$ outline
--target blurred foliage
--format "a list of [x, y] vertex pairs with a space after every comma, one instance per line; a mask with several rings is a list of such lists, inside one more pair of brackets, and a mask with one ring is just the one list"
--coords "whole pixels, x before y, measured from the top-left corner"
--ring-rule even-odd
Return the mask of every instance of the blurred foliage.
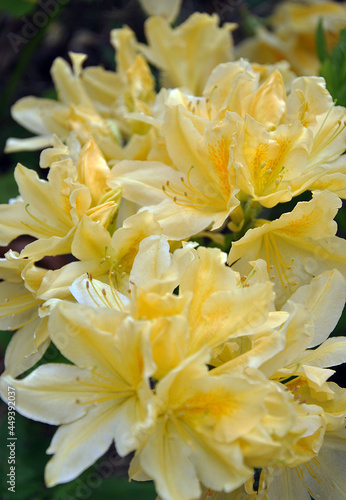
[[1, 0], [0, 9], [5, 11], [9, 14], [13, 16], [18, 17], [31, 13], [33, 11], [38, 0]]
[[325, 34], [323, 27], [323, 22], [321, 19], [317, 28], [316, 43], [318, 55], [321, 62], [320, 75], [325, 78], [327, 88], [332, 96], [336, 101], [338, 105], [346, 106], [346, 28], [341, 31], [339, 41], [330, 54], [328, 52]]

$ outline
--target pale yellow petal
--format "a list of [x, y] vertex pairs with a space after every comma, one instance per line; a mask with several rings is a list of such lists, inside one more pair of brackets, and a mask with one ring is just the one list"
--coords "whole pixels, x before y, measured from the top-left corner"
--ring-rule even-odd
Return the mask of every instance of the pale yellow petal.
[[312, 319], [314, 326], [314, 338], [312, 344], [308, 347], [315, 347], [325, 340], [329, 334], [333, 331], [340, 317], [345, 303], [346, 295], [346, 285], [344, 277], [335, 269], [330, 271], [326, 271], [313, 279], [310, 283], [299, 288], [290, 298], [291, 301], [305, 305], [312, 314]]
[[139, 0], [140, 4], [146, 13], [151, 16], [157, 16], [155, 15], [161, 16], [169, 22], [173, 22], [177, 16], [179, 12], [181, 6], [182, 0], [175, 0], [173, 1], [169, 0], [165, 0], [158, 2], [154, 0]]
[[71, 424], [61, 426], [55, 434], [51, 443], [47, 451], [48, 454], [56, 454], [48, 463], [45, 470], [45, 482], [50, 487], [73, 480], [84, 470], [96, 461], [99, 457], [105, 453], [110, 446], [114, 438], [114, 434], [116, 423], [114, 416], [114, 406], [111, 402], [106, 405], [96, 406], [89, 411], [87, 415]]
[[89, 372], [67, 364], [45, 364], [40, 366], [26, 377], [20, 380], [16, 380], [9, 375], [5, 375], [1, 380], [1, 387], [2, 397], [6, 397], [7, 391], [7, 386], [15, 387], [16, 393], [16, 407], [20, 413], [29, 418], [54, 425], [70, 422], [83, 416], [86, 412], [86, 407], [77, 403], [78, 398], [82, 394], [83, 389], [90, 393], [90, 387], [83, 388], [79, 382], [78, 377], [90, 378]]
[[39, 317], [18, 330], [17, 332], [13, 334], [12, 338], [6, 349], [5, 356], [5, 370], [3, 374], [5, 375], [9, 374], [14, 378], [33, 367], [43, 356], [50, 343], [49, 337], [47, 328], [45, 331], [45, 338], [41, 338], [40, 343], [37, 347], [35, 344], [35, 332], [39, 327], [42, 321]]

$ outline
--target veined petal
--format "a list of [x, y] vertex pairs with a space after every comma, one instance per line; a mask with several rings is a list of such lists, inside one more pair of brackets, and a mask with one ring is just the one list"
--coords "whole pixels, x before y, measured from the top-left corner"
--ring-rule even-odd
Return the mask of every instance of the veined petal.
[[110, 246], [111, 242], [111, 237], [107, 230], [101, 225], [84, 215], [81, 220], [76, 229], [71, 247], [72, 252], [75, 257], [82, 261], [91, 261], [98, 262], [105, 256], [106, 248]]
[[80, 473], [97, 460], [100, 456], [104, 454], [112, 443], [117, 422], [115, 416], [114, 405], [110, 401], [109, 403], [97, 406], [93, 408], [83, 417], [70, 424], [61, 426], [56, 433], [47, 451], [48, 454], [56, 454], [48, 463], [45, 472], [45, 482], [50, 487], [60, 483], [68, 482], [76, 478]]
[[23, 326], [35, 319], [38, 315], [38, 308], [42, 301], [43, 300], [38, 299], [25, 287], [24, 283], [13, 283], [5, 281], [0, 283], [0, 328], [4, 330], [14, 330]]
[[[63, 106], [55, 100], [49, 99], [45, 99], [29, 96], [21, 99], [14, 104], [11, 109], [11, 114], [14, 120], [27, 129], [36, 134], [46, 134], [50, 132], [49, 128], [47, 127], [46, 118], [57, 110], [61, 110]], [[66, 128], [60, 126], [54, 132], [65, 140], [66, 132]]]
[[86, 368], [96, 367], [107, 374], [114, 376], [114, 371], [119, 362], [119, 358], [120, 354], [114, 341], [114, 332], [121, 324], [125, 318], [125, 314], [119, 311], [104, 308], [100, 313], [98, 309], [92, 309], [82, 304], [63, 302], [53, 309], [50, 315], [49, 322], [49, 327], [51, 338], [55, 344], [66, 357], [77, 365]]
[[145, 285], [151, 281], [160, 279], [171, 263], [171, 255], [169, 251], [169, 245], [167, 241], [163, 236], [153, 235], [143, 239], [139, 245], [138, 252], [134, 260], [130, 275], [129, 281], [137, 286]]
[[35, 333], [45, 321], [39, 318], [36, 318], [13, 334], [12, 338], [6, 349], [5, 356], [5, 370], [3, 374], [9, 374], [14, 378], [32, 367], [41, 359], [49, 345], [50, 341], [47, 326], [45, 329], [45, 333], [44, 338], [41, 337], [39, 345], [35, 345]]
[[267, 262], [268, 273], [274, 281], [277, 307], [281, 307], [294, 292], [302, 285], [309, 283], [312, 278], [324, 271], [336, 268], [342, 275], [346, 277], [346, 241], [333, 235], [338, 227], [333, 219], [342, 201], [332, 192], [315, 192], [312, 200], [308, 202], [299, 202], [291, 212], [283, 214], [280, 218], [271, 222], [263, 221], [257, 221], [261, 226], [247, 231], [246, 235], [238, 241], [233, 243], [228, 260], [229, 264], [235, 263], [232, 268], [246, 275], [249, 271], [248, 261], [260, 258], [264, 258]]
[[[197, 498], [201, 491], [195, 468], [191, 460], [191, 449], [180, 439], [173, 423], [169, 422], [161, 422], [157, 424], [155, 433], [151, 437], [141, 451], [139, 458], [140, 464], [146, 474], [155, 481], [155, 487], [160, 496], [164, 500], [184, 500]], [[171, 436], [170, 440], [165, 436]]]
[[91, 138], [82, 149], [79, 157], [77, 169], [79, 182], [86, 185], [89, 188], [91, 195], [94, 206], [104, 194], [108, 188], [107, 181], [110, 175], [110, 170], [100, 150], [93, 139]]
[[24, 139], [13, 138], [9, 138], [6, 142], [6, 146], [5, 147], [4, 152], [8, 154], [15, 152], [24, 151], [32, 151], [41, 150], [48, 147], [52, 146], [54, 138], [53, 133], [48, 135], [42, 135], [35, 137]]
[[268, 488], [268, 500], [274, 500], [279, 498], [283, 500], [291, 500], [295, 498], [302, 500], [312, 500], [308, 490], [305, 486], [299, 479], [300, 475], [301, 465], [299, 468], [279, 467], [281, 468], [271, 469], [267, 479], [269, 483]]
[[323, 342], [320, 346], [315, 349], [310, 349], [305, 351], [299, 358], [299, 363], [316, 367], [321, 368], [336, 366], [346, 362], [346, 337], [342, 337], [338, 336], [338, 337], [329, 338]]
[[7, 386], [15, 387], [16, 393], [16, 407], [20, 413], [29, 418], [54, 425], [70, 422], [83, 416], [86, 412], [86, 407], [77, 403], [78, 398], [84, 393], [90, 393], [91, 389], [87, 386], [83, 387], [77, 379], [82, 378], [92, 381], [89, 372], [67, 364], [46, 364], [40, 366], [26, 377], [21, 380], [17, 380], [9, 375], [5, 375], [2, 379], [1, 385], [2, 391], [2, 397], [5, 398], [7, 393]]
[[119, 184], [123, 186], [123, 196], [131, 201], [138, 203], [144, 206], [150, 206], [159, 203], [166, 198], [166, 197], [161, 187], [168, 181], [179, 185], [181, 174], [170, 167], [159, 162], [150, 161], [137, 161], [123, 160], [115, 165], [111, 170], [111, 177], [108, 183], [111, 188], [118, 186]]
[[312, 314], [312, 319], [314, 326], [314, 337], [313, 341], [309, 347], [315, 347], [325, 340], [334, 329], [341, 315], [345, 303], [346, 295], [346, 285], [345, 278], [335, 269], [323, 273], [312, 279], [308, 285], [301, 286], [290, 298], [291, 301], [305, 305]]

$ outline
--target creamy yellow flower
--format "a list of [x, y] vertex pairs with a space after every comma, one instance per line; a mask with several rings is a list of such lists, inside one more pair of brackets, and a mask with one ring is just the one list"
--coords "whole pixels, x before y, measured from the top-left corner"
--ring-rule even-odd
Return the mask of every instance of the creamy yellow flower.
[[[89, 279], [74, 287], [74, 294], [77, 301], [83, 301], [82, 297], [89, 296], [92, 301], [92, 282], [94, 277], [108, 285], [114, 292], [119, 291], [127, 296], [131, 293], [131, 271], [142, 240], [162, 233], [162, 228], [147, 211], [130, 217], [124, 221], [123, 226], [110, 235], [109, 231], [96, 222], [87, 217], [82, 218], [75, 232], [71, 247], [72, 253], [79, 261], [67, 264], [60, 269], [48, 272], [39, 290], [40, 296], [47, 300], [55, 297], [64, 298], [69, 288], [76, 279], [81, 277], [86, 278], [88, 272]], [[85, 288], [90, 285], [91, 289]]]
[[231, 375], [216, 377], [211, 377], [203, 363], [207, 361], [206, 355], [201, 353], [187, 360], [159, 382], [156, 387], [158, 409], [156, 422], [144, 438], [130, 466], [130, 475], [135, 479], [154, 479], [157, 492], [163, 500], [191, 499], [199, 497], [201, 491], [199, 481], [211, 489], [230, 491], [238, 487], [246, 480], [251, 469], [244, 464], [243, 454], [247, 453], [246, 445], [242, 448], [242, 438], [252, 432], [255, 434], [263, 417], [267, 413], [266, 398], [272, 391], [272, 387], [255, 372], [250, 371], [240, 377]]
[[174, 168], [159, 162], [149, 161], [145, 162], [125, 161], [116, 164], [112, 169], [112, 179], [108, 182], [111, 187], [122, 186], [124, 198], [138, 203], [150, 210], [163, 227], [164, 234], [170, 239], [180, 240], [191, 236], [210, 226], [212, 230], [219, 228], [239, 202], [235, 196], [238, 190], [232, 182], [232, 137], [237, 129], [236, 117], [226, 117], [222, 122], [216, 123], [204, 121], [205, 130], [201, 133], [192, 120], [190, 112], [181, 107], [174, 107], [165, 113], [164, 135], [168, 154], [173, 162]]
[[154, 0], [138, 0], [141, 6], [148, 15], [152, 16], [159, 15], [166, 19], [169, 22], [173, 22], [179, 13], [180, 8], [181, 6], [182, 0], [162, 0], [158, 2]]
[[[236, 184], [245, 193], [267, 207], [272, 207], [279, 202], [288, 201], [293, 197], [308, 189], [329, 189], [344, 198], [346, 186], [344, 150], [345, 150], [346, 130], [345, 124], [346, 110], [340, 106], [335, 106], [322, 78], [299, 78], [292, 81], [290, 93], [288, 95], [281, 84], [281, 94], [272, 87], [274, 74], [267, 81], [272, 84], [265, 90], [266, 81], [254, 95], [254, 103], [242, 99], [244, 109], [251, 117], [246, 115], [244, 125], [237, 134], [237, 145], [234, 150], [234, 161], [237, 174]], [[250, 106], [245, 105], [250, 102]]]
[[[145, 150], [145, 142], [135, 135], [123, 152], [123, 140], [136, 132], [143, 134], [147, 132], [148, 126], [127, 120], [125, 115], [129, 112], [144, 112], [148, 114], [155, 98], [154, 81], [148, 65], [141, 55], [137, 55], [138, 49], [132, 49], [132, 36], [112, 33], [112, 40], [117, 49], [117, 72], [105, 70], [101, 67], [82, 68], [86, 55], [70, 53], [72, 68], [62, 58], [57, 58], [52, 65], [51, 73], [58, 96], [58, 101], [29, 96], [21, 99], [12, 107], [12, 116], [18, 123], [40, 136], [28, 139], [8, 139], [6, 147], [7, 152], [22, 150], [40, 149], [53, 145], [53, 134], [57, 135], [65, 143], [71, 134], [76, 136], [83, 146], [92, 135], [107, 160], [119, 159], [136, 156], [138, 149]], [[126, 29], [122, 29], [115, 32], [126, 32]]]
[[120, 149], [113, 124], [102, 117], [94, 105], [87, 93], [80, 78], [81, 65], [86, 56], [75, 54], [71, 54], [73, 69], [62, 58], [57, 58], [53, 64], [51, 72], [54, 83], [58, 93], [59, 101], [48, 99], [32, 97], [25, 97], [19, 100], [12, 108], [12, 115], [15, 120], [30, 131], [40, 135], [36, 138], [20, 140], [16, 139], [9, 139], [6, 148], [6, 152], [31, 149], [42, 149], [52, 144], [52, 134], [56, 134], [61, 140], [66, 141], [70, 133], [74, 132], [82, 144], [86, 143], [92, 134], [106, 156], [112, 157], [117, 155], [117, 151]]
[[329, 51], [333, 48], [338, 39], [339, 31], [346, 26], [346, 10], [344, 5], [333, 1], [323, 1], [310, 0], [303, 2], [286, 1], [279, 4], [269, 22], [272, 32], [260, 26], [255, 37], [246, 40], [237, 47], [237, 57], [244, 57], [263, 64], [274, 63], [281, 60], [288, 60], [294, 72], [299, 75], [317, 75], [320, 64], [316, 50], [316, 32], [319, 21], [322, 17]]
[[311, 500], [311, 497], [316, 498], [337, 499], [345, 497], [346, 489], [344, 469], [345, 455], [345, 431], [341, 431], [326, 433], [324, 442], [319, 452], [318, 456], [307, 462], [296, 467], [288, 467], [266, 468], [261, 470], [260, 475], [256, 477], [258, 488], [254, 489], [254, 477], [247, 481], [245, 485], [230, 493], [224, 493], [204, 488], [198, 500], [275, 500], [279, 499], [288, 500], [295, 498], [302, 500]]
[[308, 189], [329, 189], [344, 199], [346, 188], [346, 181], [345, 177], [346, 163], [344, 155], [346, 139], [346, 111], [344, 107], [335, 105], [330, 94], [326, 89], [324, 78], [306, 77], [294, 80], [287, 102], [287, 119], [290, 123], [298, 120], [313, 135], [312, 144], [307, 159], [306, 172], [302, 179], [293, 180], [292, 187], [303, 185], [308, 181], [310, 185]]
[[[125, 311], [136, 320], [151, 320], [151, 330], [150, 337], [156, 369], [154, 377], [160, 379], [185, 359], [205, 346], [218, 352], [227, 340], [244, 336], [255, 336], [259, 332], [273, 332], [273, 328], [283, 323], [288, 316], [286, 312], [272, 312], [274, 295], [268, 278], [244, 282], [237, 273], [225, 266], [226, 255], [217, 249], [208, 249], [200, 248], [195, 252], [189, 245], [170, 253], [168, 244], [162, 236], [155, 235], [144, 238], [140, 243], [138, 252], [134, 259], [128, 283], [131, 288], [130, 301], [128, 292], [116, 284], [108, 285], [104, 276], [97, 277], [97, 269], [95, 264], [93, 277], [82, 274], [68, 288], [77, 301], [91, 306], [112, 308]], [[69, 277], [80, 268], [79, 263], [71, 263], [61, 270], [51, 272], [52, 277], [57, 276], [56, 283], [52, 282], [51, 289], [56, 297], [63, 289], [63, 276]], [[48, 289], [46, 295], [41, 291], [41, 296], [48, 298], [52, 292]], [[252, 273], [262, 273], [259, 264]], [[172, 293], [179, 285], [179, 295]], [[61, 285], [61, 291], [54, 286]], [[120, 293], [119, 289], [124, 292], [125, 296]]]
[[[268, 279], [264, 282], [244, 283], [238, 274], [225, 266], [226, 255], [217, 249], [207, 249], [199, 247], [195, 259], [187, 249], [176, 250], [173, 255], [186, 262], [179, 262], [179, 279], [171, 281], [172, 269], [166, 273], [170, 280], [165, 284], [165, 275], [159, 281], [141, 285], [134, 288], [130, 305], [130, 313], [136, 319], [147, 319], [152, 322], [151, 339], [154, 360], [157, 366], [154, 378], [160, 379], [188, 357], [200, 351], [203, 347], [208, 346], [215, 357], [225, 343], [231, 339], [240, 339], [246, 336], [254, 336], [261, 331], [271, 332], [287, 318], [287, 313], [272, 313], [273, 299], [272, 286]], [[173, 290], [179, 284], [179, 295], [172, 295]]]
[[65, 357], [75, 365], [53, 364], [42, 365], [24, 379], [16, 380], [9, 376], [2, 377], [2, 397], [7, 393], [7, 385], [15, 387], [17, 396], [16, 407], [25, 416], [55, 425], [63, 424], [56, 433], [48, 450], [54, 457], [47, 465], [45, 478], [48, 486], [72, 480], [104, 453], [115, 439], [118, 452], [124, 456], [138, 446], [137, 434], [151, 423], [153, 416], [153, 396], [148, 382], [154, 368], [151, 358], [150, 347], [148, 340], [148, 324], [144, 322], [134, 322], [121, 312], [107, 309], [99, 310], [65, 302], [58, 305], [51, 313], [49, 323], [50, 334], [54, 343]]
[[335, 106], [322, 78], [297, 78], [291, 84], [291, 91], [287, 91], [280, 72], [276, 69], [263, 81], [258, 71], [244, 61], [220, 64], [214, 69], [207, 82], [202, 97], [196, 98], [180, 90], [164, 91], [159, 94], [151, 116], [137, 114], [136, 118], [153, 126], [165, 145], [159, 149], [156, 144], [148, 155], [148, 162], [120, 162], [113, 167], [110, 186], [123, 185], [125, 198], [149, 208], [164, 228], [164, 233], [171, 239], [186, 238], [208, 227], [218, 229], [228, 216], [236, 217], [238, 201], [250, 197], [267, 208], [287, 201], [308, 189], [327, 188], [344, 197], [346, 191], [345, 160], [343, 154], [346, 137], [346, 110]]
[[[257, 495], [253, 488], [253, 479], [246, 482], [243, 491], [244, 499], [249, 500], [256, 498], [263, 500], [274, 500], [279, 496], [286, 499], [297, 498], [310, 499], [310, 495], [314, 498], [342, 498], [345, 492], [345, 483], [343, 469], [345, 454], [345, 425], [346, 403], [346, 390], [339, 388], [335, 383], [329, 383], [332, 393], [336, 396], [333, 400], [326, 403], [314, 402], [320, 404], [325, 412], [322, 416], [326, 419], [327, 424], [323, 442], [318, 443], [318, 451], [311, 460], [286, 466], [282, 464], [274, 468], [265, 468], [261, 471]], [[310, 402], [314, 403], [309, 394], [298, 383], [295, 393], [297, 398], [303, 398]], [[308, 443], [298, 443], [301, 452]]]
[[310, 282], [313, 277], [326, 270], [338, 269], [345, 278], [346, 274], [346, 244], [343, 239], [335, 236], [337, 226], [333, 219], [341, 205], [340, 199], [333, 193], [326, 191], [324, 192], [314, 192], [312, 201], [306, 202], [299, 202], [291, 212], [283, 214], [279, 219], [270, 222], [258, 219], [256, 228], [248, 230], [245, 236], [238, 241], [233, 243], [228, 259], [229, 264], [234, 264], [233, 268], [243, 274], [247, 274], [250, 268], [248, 261], [263, 258], [267, 263], [268, 272], [274, 282], [276, 295], [276, 303], [279, 307], [302, 285]]
[[[256, 476], [257, 486], [254, 490], [255, 477], [250, 478], [244, 485], [230, 493], [226, 493], [210, 489], [203, 488], [199, 500], [275, 500], [279, 498], [285, 500], [291, 500], [295, 498], [302, 500], [311, 500], [311, 497], [336, 499], [343, 498], [346, 492], [344, 469], [345, 453], [345, 431], [327, 433], [323, 444], [317, 457], [296, 467], [288, 467], [266, 468], [261, 470], [260, 477]], [[157, 500], [161, 500], [158, 496]]]
[[69, 254], [75, 231], [83, 215], [106, 227], [113, 227], [114, 221], [118, 208], [119, 190], [111, 192], [106, 183], [109, 173], [108, 167], [98, 148], [92, 140], [85, 145], [80, 154], [77, 167], [69, 160], [54, 163], [50, 169], [47, 181], [39, 179], [37, 173], [19, 164], [15, 171], [15, 178], [21, 195], [10, 204], [0, 206], [1, 223], [0, 224], [1, 236], [0, 240], [2, 245], [6, 245], [18, 236], [27, 234], [38, 239], [28, 244], [21, 252], [21, 257], [32, 257], [37, 261], [47, 255]]
[[225, 23], [222, 27], [218, 27], [219, 19], [216, 14], [211, 16], [204, 13], [194, 13], [184, 22], [176, 28], [171, 28], [166, 20], [158, 16], [149, 18], [145, 24], [145, 32], [148, 45], [140, 44], [139, 49], [149, 61], [162, 71], [163, 87], [186, 87], [193, 95], [200, 95], [212, 69], [219, 64], [233, 59], [232, 49], [233, 41], [230, 33], [237, 25], [230, 23]]
[[[309, 150], [311, 146], [311, 137], [307, 130], [299, 123], [281, 125], [274, 132], [266, 132], [265, 127], [251, 118], [247, 117], [240, 135], [234, 157], [236, 162], [237, 179], [236, 183], [244, 193], [248, 194], [256, 201], [266, 207], [271, 207], [280, 202], [285, 202], [306, 189], [306, 184], [299, 182], [306, 170]], [[292, 189], [292, 182], [298, 186]]]
[[49, 335], [47, 327], [47, 321], [39, 317], [39, 310], [43, 302], [37, 293], [47, 270], [35, 266], [31, 260], [20, 258], [19, 254], [10, 250], [0, 262], [0, 278], [4, 281], [0, 282], [0, 329], [5, 330], [18, 330], [12, 337], [5, 354], [5, 373], [15, 377], [33, 366], [43, 355], [49, 344]]
[[[337, 432], [344, 427], [346, 411], [346, 390], [326, 381], [334, 372], [328, 368], [346, 362], [346, 338], [340, 337], [326, 339], [333, 329], [342, 311], [346, 295], [345, 280], [336, 270], [325, 272], [298, 290], [284, 308], [291, 316], [278, 330], [275, 337], [271, 334], [259, 334], [238, 345], [230, 341], [219, 357], [219, 364], [211, 373], [215, 375], [229, 373], [235, 373], [247, 366], [258, 368], [268, 377], [284, 385], [291, 393], [298, 406], [293, 404], [297, 413], [297, 421], [291, 431], [305, 430], [302, 436], [298, 432], [296, 441], [288, 445], [283, 443], [280, 461], [270, 466], [280, 467], [281, 472], [274, 470], [284, 483], [284, 475], [291, 473], [282, 466], [295, 467], [302, 478], [300, 467], [304, 470], [304, 463], [312, 459], [311, 465], [320, 463], [316, 457], [323, 442], [324, 433]], [[310, 349], [322, 343], [317, 349]], [[276, 497], [269, 495], [269, 499]]]

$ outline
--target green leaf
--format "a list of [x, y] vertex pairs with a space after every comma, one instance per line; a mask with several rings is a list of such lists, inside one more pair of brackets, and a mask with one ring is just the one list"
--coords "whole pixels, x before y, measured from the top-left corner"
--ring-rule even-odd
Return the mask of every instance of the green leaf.
[[325, 35], [323, 27], [323, 21], [322, 17], [319, 21], [316, 34], [316, 47], [318, 55], [319, 58], [322, 63], [324, 61], [329, 57], [326, 41]]
[[18, 190], [14, 175], [12, 170], [11, 170], [1, 175], [0, 190], [0, 203], [8, 203], [9, 199], [18, 196]]
[[5, 11], [9, 14], [16, 17], [24, 16], [34, 10], [37, 1], [33, 0], [1, 0], [1, 11]]
[[320, 76], [325, 77], [327, 88], [332, 96], [337, 102], [338, 105], [346, 106], [346, 27], [340, 33], [340, 38], [338, 43], [334, 48], [330, 56], [323, 61], [320, 70]]

